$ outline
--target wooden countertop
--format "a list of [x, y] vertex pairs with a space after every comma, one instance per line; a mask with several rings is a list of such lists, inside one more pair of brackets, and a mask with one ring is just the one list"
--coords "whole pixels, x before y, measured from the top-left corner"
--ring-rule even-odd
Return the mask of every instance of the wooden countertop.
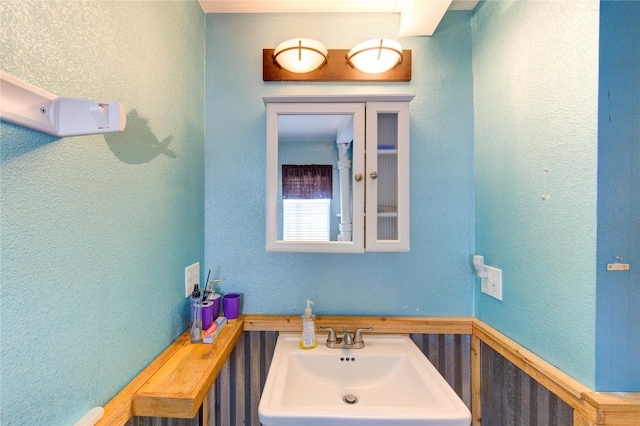
[[243, 318], [227, 323], [219, 335], [212, 344], [190, 344], [188, 335], [189, 329], [180, 337], [184, 342], [152, 376], [132, 395], [132, 415], [137, 416], [170, 417], [175, 418], [193, 418], [197, 413], [210, 388], [231, 352], [244, 329], [244, 323]]

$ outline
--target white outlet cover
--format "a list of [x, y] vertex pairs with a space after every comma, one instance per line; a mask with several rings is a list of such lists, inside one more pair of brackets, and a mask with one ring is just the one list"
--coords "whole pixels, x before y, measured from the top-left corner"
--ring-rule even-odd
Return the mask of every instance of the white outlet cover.
[[481, 287], [482, 292], [499, 300], [502, 301], [502, 270], [494, 267], [486, 266], [487, 276], [486, 278], [482, 278]]
[[185, 268], [185, 297], [189, 297], [192, 293], [196, 283], [200, 284], [200, 266], [199, 262], [197, 262]]

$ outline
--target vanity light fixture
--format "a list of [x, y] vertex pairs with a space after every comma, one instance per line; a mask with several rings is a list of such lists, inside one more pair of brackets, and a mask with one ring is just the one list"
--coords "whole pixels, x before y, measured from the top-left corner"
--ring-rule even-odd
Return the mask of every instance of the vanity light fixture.
[[398, 42], [388, 39], [372, 39], [359, 44], [349, 51], [347, 57], [347, 61], [351, 66], [356, 68], [363, 72], [370, 74], [379, 74], [387, 71], [397, 66], [402, 63], [403, 59], [402, 47]]
[[327, 61], [327, 56], [328, 52], [325, 46], [321, 43], [315, 40], [306, 38], [298, 38], [288, 40], [279, 44], [276, 48], [273, 54], [273, 62], [279, 66], [293, 73], [307, 73], [322, 67]]
[[389, 39], [376, 39], [361, 43], [351, 50], [345, 49], [328, 49], [320, 42], [306, 38], [294, 38], [281, 43], [274, 49], [263, 49], [263, 82], [281, 82], [286, 81], [311, 82], [411, 82], [412, 54], [411, 50], [403, 50], [399, 43]]

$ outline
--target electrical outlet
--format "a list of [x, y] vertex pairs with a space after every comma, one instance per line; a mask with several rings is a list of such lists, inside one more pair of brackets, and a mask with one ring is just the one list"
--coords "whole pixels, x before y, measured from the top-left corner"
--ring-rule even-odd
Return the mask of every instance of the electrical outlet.
[[501, 301], [502, 301], [502, 270], [500, 269], [488, 266], [485, 265], [488, 277], [482, 278], [481, 285], [481, 291]]
[[200, 266], [199, 261], [185, 268], [185, 297], [189, 297], [192, 293], [194, 288], [194, 284], [200, 283]]

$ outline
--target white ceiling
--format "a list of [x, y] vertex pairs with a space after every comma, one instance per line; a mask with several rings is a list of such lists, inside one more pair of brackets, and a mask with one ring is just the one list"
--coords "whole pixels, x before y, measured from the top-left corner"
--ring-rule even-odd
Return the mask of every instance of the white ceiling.
[[400, 13], [401, 17], [400, 32], [399, 36], [432, 36], [447, 10], [472, 10], [480, 0], [198, 0], [205, 13], [308, 13], [321, 12], [344, 13], [360, 13], [383, 12]]

